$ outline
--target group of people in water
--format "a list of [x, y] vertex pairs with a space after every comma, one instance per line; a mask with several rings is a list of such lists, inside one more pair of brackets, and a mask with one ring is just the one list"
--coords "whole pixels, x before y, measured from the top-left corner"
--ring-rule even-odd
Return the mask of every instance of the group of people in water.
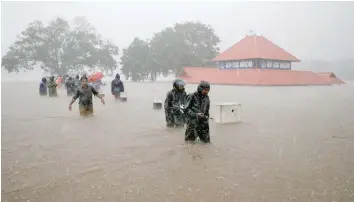
[[[188, 95], [185, 91], [185, 82], [181, 79], [176, 79], [173, 83], [173, 88], [167, 93], [164, 105], [165, 114], [167, 127], [171, 128], [176, 127], [178, 128], [186, 126], [185, 137], [185, 141], [195, 141], [198, 136], [201, 141], [206, 143], [210, 143], [209, 118], [210, 100], [208, 94], [210, 90], [210, 84], [202, 80], [198, 86], [197, 91]], [[79, 111], [81, 116], [93, 115], [93, 104], [92, 100], [94, 95], [101, 100], [101, 104], [105, 104], [104, 96], [99, 93], [101, 81], [89, 84], [89, 80], [85, 74], [80, 78], [78, 74], [74, 79], [69, 76], [65, 82], [65, 86], [67, 91], [67, 95], [73, 97], [69, 104], [69, 110], [72, 111], [72, 104], [79, 98]], [[54, 81], [54, 77], [50, 77], [49, 82], [46, 81], [46, 78], [42, 78], [39, 88], [40, 95], [48, 95], [51, 97], [57, 96], [57, 92], [56, 89], [58, 84]], [[114, 96], [116, 100], [119, 100], [121, 92], [124, 92], [124, 84], [120, 79], [120, 75], [116, 74], [115, 79], [112, 80], [111, 85], [111, 92]]]
[[74, 80], [71, 76], [67, 76], [65, 80], [61, 77], [57, 77], [56, 81], [54, 76], [48, 77], [49, 81], [48, 82], [46, 77], [43, 77], [40, 83], [39, 88], [39, 93], [41, 96], [45, 96], [54, 97], [58, 96], [57, 92], [57, 88], [61, 86], [61, 85], [65, 85], [66, 91], [67, 89], [67, 94], [68, 96], [72, 96], [75, 92], [75, 90], [79, 88], [81, 84], [80, 78], [77, 74]]
[[[103, 82], [100, 80], [91, 82], [93, 83], [90, 86], [88, 77], [84, 74], [80, 79], [80, 75], [76, 75], [74, 79], [69, 76], [63, 81], [67, 92], [67, 96], [74, 96], [69, 105], [69, 110], [71, 111], [73, 103], [79, 98], [79, 107], [80, 115], [85, 117], [86, 116], [93, 115], [93, 104], [92, 99], [93, 95], [94, 95], [100, 98], [102, 103], [105, 104], [104, 95], [99, 93], [100, 91], [100, 86]], [[48, 83], [46, 78], [42, 78], [39, 87], [39, 95], [44, 96], [49, 95], [50, 97], [54, 97], [58, 95], [57, 92], [57, 88], [60, 83], [54, 81], [55, 77], [50, 77]], [[116, 100], [119, 100], [121, 92], [124, 92], [124, 83], [120, 80], [120, 76], [118, 73], [112, 81], [111, 85], [111, 89], [112, 95], [114, 95]]]
[[166, 123], [167, 127], [183, 127], [186, 123], [185, 141], [195, 141], [198, 136], [201, 141], [208, 143], [210, 142], [209, 122], [209, 118], [210, 100], [208, 94], [210, 90], [210, 84], [202, 80], [198, 86], [197, 91], [188, 95], [185, 91], [185, 83], [182, 79], [178, 79], [173, 82], [173, 89], [168, 92], [164, 104]]

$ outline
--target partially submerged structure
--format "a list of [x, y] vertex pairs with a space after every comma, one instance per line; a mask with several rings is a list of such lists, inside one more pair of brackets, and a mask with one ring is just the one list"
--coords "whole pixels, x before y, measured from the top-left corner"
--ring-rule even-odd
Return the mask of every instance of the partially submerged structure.
[[310, 71], [304, 71], [292, 70], [292, 62], [299, 62], [301, 61], [264, 37], [254, 35], [246, 37], [214, 58], [212, 61], [217, 63], [217, 68], [195, 67], [184, 67], [181, 77], [183, 79], [188, 83], [199, 83], [202, 79], [213, 84], [236, 85], [269, 86], [284, 86], [307, 85], [321, 85], [344, 84], [344, 82], [336, 77], [334, 73], [330, 72], [325, 72], [317, 73]]

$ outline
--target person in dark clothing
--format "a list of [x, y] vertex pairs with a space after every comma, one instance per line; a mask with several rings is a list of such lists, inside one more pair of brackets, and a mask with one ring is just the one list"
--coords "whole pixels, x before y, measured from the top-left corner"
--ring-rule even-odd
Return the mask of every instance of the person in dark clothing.
[[184, 86], [185, 86], [185, 82], [182, 79], [178, 79], [173, 82], [173, 89], [167, 93], [164, 105], [165, 110], [165, 114], [167, 127], [183, 127], [185, 122], [185, 118], [183, 110], [187, 97]]
[[75, 91], [74, 82], [72, 78], [73, 77], [69, 77], [65, 83], [65, 85], [67, 92], [67, 96], [70, 96], [74, 95]]
[[57, 85], [55, 81], [54, 80], [54, 76], [53, 76], [51, 77], [50, 78], [50, 79], [47, 85], [48, 89], [48, 94], [50, 97], [54, 97], [57, 96]]
[[47, 81], [45, 77], [43, 77], [39, 86], [39, 94], [42, 96], [46, 96], [48, 94], [47, 85]]
[[66, 84], [70, 76], [67, 74], [65, 74], [63, 78], [65, 86], [66, 89], [67, 85]]
[[76, 91], [75, 95], [74, 95], [72, 100], [69, 105], [69, 109], [71, 112], [72, 108], [72, 104], [77, 100], [75, 99], [79, 98], [79, 107], [80, 115], [82, 116], [86, 116], [93, 115], [93, 108], [92, 95], [94, 95], [100, 98], [102, 104], [105, 104], [104, 98], [100, 96], [93, 86], [88, 84], [88, 78], [83, 76], [81, 79], [81, 87], [78, 89]]
[[76, 77], [73, 81], [75, 91], [80, 87], [81, 83], [79, 75], [76, 75]]
[[112, 95], [114, 95], [116, 100], [120, 98], [120, 93], [123, 92], [124, 92], [124, 84], [120, 79], [120, 75], [118, 74], [117, 73], [114, 80], [112, 80], [111, 85], [111, 89]]
[[210, 84], [202, 80], [197, 89], [197, 92], [188, 95], [185, 110], [187, 117], [187, 127], [185, 133], [185, 141], [194, 141], [198, 136], [201, 141], [206, 143], [210, 143], [209, 120], [209, 116], [210, 102], [208, 94], [210, 89]]

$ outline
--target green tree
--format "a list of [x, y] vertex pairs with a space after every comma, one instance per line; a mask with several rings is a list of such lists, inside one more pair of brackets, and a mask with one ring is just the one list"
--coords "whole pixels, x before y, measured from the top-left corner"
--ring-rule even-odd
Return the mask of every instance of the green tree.
[[155, 34], [151, 41], [151, 47], [154, 53], [156, 63], [160, 65], [159, 69], [160, 69], [163, 75], [167, 75], [170, 71], [177, 76], [181, 73], [182, 67], [187, 66], [204, 66], [209, 61], [217, 55], [219, 50], [217, 46], [220, 40], [215, 34], [213, 29], [208, 25], [203, 24], [199, 22], [187, 22], [183, 23], [177, 24], [172, 28], [170, 27], [163, 30], [159, 33]]
[[118, 66], [114, 56], [118, 55], [118, 47], [106, 40], [103, 40], [92, 25], [83, 17], [77, 17], [74, 21], [74, 25], [72, 29], [68, 22], [63, 19], [58, 18], [50, 22], [46, 27], [39, 21], [35, 21], [29, 24], [28, 28], [22, 32], [15, 43], [10, 48], [6, 55], [2, 59], [2, 67], [9, 72], [18, 72], [22, 69], [32, 70], [36, 66], [40, 66], [43, 70], [52, 74], [64, 74], [70, 72], [82, 72], [85, 66], [91, 69], [99, 68], [105, 72], [111, 72]]
[[149, 75], [150, 72], [151, 74], [151, 53], [150, 48], [148, 42], [142, 40], [136, 37], [133, 41], [129, 46], [128, 48], [124, 49], [123, 50], [123, 54], [121, 57], [121, 63], [122, 67], [121, 69], [124, 76], [128, 79], [130, 79], [130, 78], [134, 81], [141, 81], [147, 79]]
[[210, 25], [206, 25], [199, 22], [186, 22], [184, 23], [179, 23], [175, 24], [174, 29], [176, 33], [183, 35], [184, 41], [187, 46], [188, 46], [189, 50], [192, 54], [192, 59], [191, 63], [195, 66], [201, 66], [219, 54], [219, 49], [217, 46], [220, 42], [219, 37], [215, 34], [214, 30]]
[[150, 43], [153, 51], [156, 62], [159, 66], [157, 67], [164, 76], [167, 76], [171, 71], [177, 74], [182, 67], [182, 66], [190, 64], [190, 59], [191, 53], [188, 47], [184, 42], [184, 36], [174, 31], [173, 28], [167, 28], [156, 34], [152, 39]]
[[185, 66], [204, 66], [209, 61], [217, 55], [219, 50], [216, 45], [221, 41], [215, 34], [213, 29], [208, 25], [197, 22], [185, 22], [187, 23], [177, 24], [173, 27], [167, 27], [160, 32], [155, 34], [149, 42], [135, 38], [128, 48], [123, 50], [123, 56], [121, 57], [122, 71], [125, 76], [135, 81], [144, 80], [148, 78], [155, 80], [159, 74], [166, 76], [172, 73], [177, 76], [181, 73], [182, 68]]

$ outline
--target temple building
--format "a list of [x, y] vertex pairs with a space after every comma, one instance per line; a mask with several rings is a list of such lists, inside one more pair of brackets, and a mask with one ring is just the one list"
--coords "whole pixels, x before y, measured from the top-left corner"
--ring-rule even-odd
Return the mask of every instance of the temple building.
[[216, 63], [217, 67], [212, 68], [200, 67], [184, 67], [183, 72], [180, 77], [188, 83], [199, 83], [202, 79], [213, 84], [234, 85], [277, 86], [312, 85], [321, 85], [344, 84], [344, 82], [337, 78], [334, 73], [330, 72], [315, 73], [310, 71], [304, 71], [292, 70], [292, 62], [300, 62], [300, 60], [287, 52], [264, 37], [262, 36], [252, 35], [246, 37], [211, 60]]

